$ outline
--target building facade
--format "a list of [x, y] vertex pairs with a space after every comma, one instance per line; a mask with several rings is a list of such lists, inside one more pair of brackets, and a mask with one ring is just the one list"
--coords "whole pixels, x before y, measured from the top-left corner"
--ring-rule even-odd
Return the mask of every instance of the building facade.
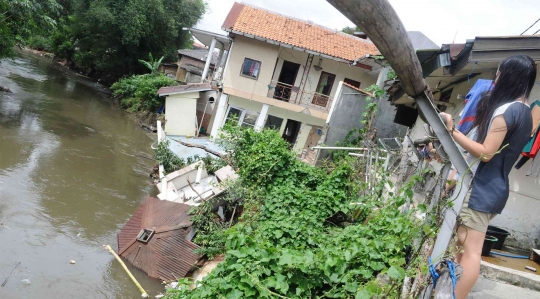
[[286, 141], [299, 153], [316, 145], [323, 136], [327, 118], [340, 82], [344, 82], [357, 88], [366, 87], [376, 83], [381, 66], [369, 57], [379, 52], [374, 45], [366, 40], [322, 27], [309, 22], [294, 19], [248, 5], [235, 3], [222, 28], [229, 33], [232, 44], [223, 75], [222, 89], [216, 111], [209, 124], [211, 135], [216, 137], [221, 127], [228, 121], [236, 120], [239, 125], [251, 127], [256, 129], [271, 128], [277, 129]]

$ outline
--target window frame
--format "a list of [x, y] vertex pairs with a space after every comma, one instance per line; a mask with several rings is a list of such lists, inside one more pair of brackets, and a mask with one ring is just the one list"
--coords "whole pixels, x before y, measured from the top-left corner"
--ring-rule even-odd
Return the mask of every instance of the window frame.
[[[226, 124], [231, 107], [233, 109], [240, 110], [240, 114], [238, 118], [238, 123], [235, 125], [240, 126], [241, 126], [245, 123], [246, 125], [254, 128], [256, 123], [260, 116], [260, 112], [249, 110], [235, 106], [229, 105], [225, 114], [225, 116], [223, 120], [222, 126]], [[255, 121], [255, 124], [252, 125], [244, 122], [245, 117], [248, 112], [256, 113], [257, 117]]]
[[[258, 80], [258, 78], [260, 74], [262, 67], [262, 61], [247, 57], [244, 57], [244, 60], [241, 67], [240, 72], [240, 76], [248, 78], [255, 80]], [[244, 67], [246, 60], [249, 60], [260, 63], [259, 64], [259, 70], [256, 77], [251, 76], [243, 74]]]

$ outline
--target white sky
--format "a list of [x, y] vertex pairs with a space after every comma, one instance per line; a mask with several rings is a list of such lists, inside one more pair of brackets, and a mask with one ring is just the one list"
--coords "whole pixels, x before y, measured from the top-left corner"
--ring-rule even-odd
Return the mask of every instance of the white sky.
[[[477, 36], [498, 36], [519, 35], [540, 17], [540, 0], [389, 0], [398, 14], [408, 31], [421, 31], [438, 45], [449, 43], [455, 42], [459, 43]], [[251, 4], [286, 15], [305, 20], [309, 20], [329, 28], [340, 29], [346, 26], [352, 26], [351, 22], [337, 11], [334, 7], [324, 0], [243, 0], [242, 2]], [[202, 29], [214, 32], [221, 32], [221, 26], [235, 0], [205, 0], [208, 4], [208, 12], [196, 27]], [[526, 33], [531, 34], [540, 29], [540, 21]]]

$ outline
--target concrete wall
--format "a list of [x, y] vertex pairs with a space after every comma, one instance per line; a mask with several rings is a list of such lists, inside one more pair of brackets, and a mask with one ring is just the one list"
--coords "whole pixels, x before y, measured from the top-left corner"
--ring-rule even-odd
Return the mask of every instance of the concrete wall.
[[[361, 93], [356, 90], [343, 85], [341, 91], [336, 100], [328, 120], [328, 125], [326, 135], [326, 139], [322, 142], [329, 146], [335, 146], [336, 142], [343, 141], [347, 134], [353, 129], [364, 127], [361, 123], [366, 104], [366, 95]], [[381, 99], [378, 103], [378, 110], [371, 128], [377, 128], [377, 138], [386, 138], [403, 137], [407, 131], [407, 127], [393, 123], [396, 108], [392, 106], [387, 99]], [[319, 157], [324, 158], [326, 155], [324, 150]]]
[[[505, 210], [490, 223], [507, 230], [511, 232], [511, 236], [507, 238], [506, 244], [524, 248], [528, 248], [533, 247], [540, 248], [540, 179], [526, 176], [532, 161], [528, 161], [520, 170], [514, 168], [510, 174], [510, 194]], [[459, 114], [462, 110], [464, 106], [464, 101], [456, 99], [460, 94], [463, 99], [470, 89], [471, 89], [478, 79], [492, 79], [492, 73], [484, 73], [472, 79], [470, 83], [466, 81], [455, 86], [452, 93], [450, 102], [456, 106], [447, 108], [447, 112], [453, 115], [454, 119], [459, 119]], [[411, 139], [423, 138], [426, 135], [423, 126], [424, 122], [419, 117], [411, 132]], [[530, 102], [540, 99], [540, 86], [535, 85], [530, 97]], [[536, 81], [540, 82], [540, 72], [537, 77]]]
[[165, 103], [165, 119], [166, 117], [165, 131], [167, 135], [175, 135], [188, 136], [186, 135], [194, 136], [196, 132], [196, 112], [197, 100], [199, 97], [199, 92], [195, 92], [193, 93], [182, 94], [167, 96]]

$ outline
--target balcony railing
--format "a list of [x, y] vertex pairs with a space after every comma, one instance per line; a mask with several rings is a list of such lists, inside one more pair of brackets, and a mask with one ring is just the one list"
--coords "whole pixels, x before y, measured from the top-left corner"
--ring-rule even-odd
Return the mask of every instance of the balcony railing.
[[331, 105], [332, 99], [330, 96], [324, 95], [319, 93], [306, 91], [302, 91], [297, 87], [288, 84], [273, 80], [268, 86], [269, 88], [267, 96], [278, 100], [287, 102], [299, 105], [306, 107], [313, 108], [321, 110], [328, 111]]

